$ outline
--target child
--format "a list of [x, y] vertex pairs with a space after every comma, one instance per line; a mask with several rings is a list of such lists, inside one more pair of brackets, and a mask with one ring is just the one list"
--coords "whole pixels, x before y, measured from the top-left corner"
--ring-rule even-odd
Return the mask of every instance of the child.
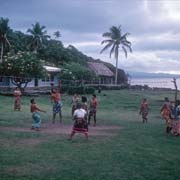
[[146, 98], [145, 97], [141, 103], [139, 115], [140, 113], [142, 116], [142, 120], [143, 124], [145, 121], [147, 124], [148, 118], [149, 106]]
[[21, 92], [20, 90], [17, 86], [16, 89], [14, 91], [14, 95], [15, 99], [14, 104], [14, 112], [16, 110], [20, 111], [21, 107], [21, 98], [20, 100]]
[[62, 105], [61, 100], [61, 95], [58, 90], [53, 89], [52, 92], [51, 96], [51, 100], [54, 104], [53, 105], [53, 118], [52, 122], [54, 125], [55, 121], [56, 115], [58, 112], [59, 114], [60, 123], [62, 123], [62, 114], [61, 109]]
[[94, 93], [90, 102], [90, 109], [88, 119], [88, 123], [90, 126], [90, 122], [92, 115], [94, 119], [94, 125], [92, 126], [96, 126], [96, 114], [98, 106], [98, 101], [95, 94]]
[[40, 109], [36, 104], [34, 99], [31, 99], [30, 103], [31, 102], [30, 112], [31, 110], [33, 122], [31, 130], [32, 129], [39, 130], [41, 123], [41, 118], [38, 112], [38, 111], [43, 112], [47, 112], [45, 111]]

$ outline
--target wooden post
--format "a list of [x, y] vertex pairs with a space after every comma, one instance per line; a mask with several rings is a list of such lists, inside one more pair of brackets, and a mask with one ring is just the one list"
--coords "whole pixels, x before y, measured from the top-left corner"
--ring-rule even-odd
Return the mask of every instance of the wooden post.
[[177, 99], [177, 94], [178, 90], [177, 87], [176, 78], [174, 77], [172, 81], [174, 83], [175, 91], [175, 103]]

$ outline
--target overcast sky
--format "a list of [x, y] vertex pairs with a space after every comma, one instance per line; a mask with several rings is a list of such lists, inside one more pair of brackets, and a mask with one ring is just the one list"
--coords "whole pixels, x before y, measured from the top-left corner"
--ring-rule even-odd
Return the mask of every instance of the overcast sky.
[[102, 48], [101, 41], [103, 40], [102, 33], [107, 32], [111, 26], [122, 26], [122, 31], [130, 33], [129, 39], [132, 43], [133, 53], [129, 53], [127, 60], [125, 57], [123, 52], [120, 52], [119, 61], [119, 67], [126, 71], [155, 72], [175, 73], [180, 74], [180, 0], [99, 0], [0, 0], [0, 17], [9, 18], [10, 22], [10, 27], [16, 30], [20, 30], [24, 32], [36, 22], [40, 22], [41, 25], [45, 25], [48, 32], [51, 36], [55, 31], [59, 30], [62, 36], [60, 39], [66, 47], [69, 43], [73, 45], [85, 54], [94, 58], [99, 58], [105, 61], [115, 64], [115, 61], [113, 57], [109, 58], [109, 50], [102, 54], [99, 53]]

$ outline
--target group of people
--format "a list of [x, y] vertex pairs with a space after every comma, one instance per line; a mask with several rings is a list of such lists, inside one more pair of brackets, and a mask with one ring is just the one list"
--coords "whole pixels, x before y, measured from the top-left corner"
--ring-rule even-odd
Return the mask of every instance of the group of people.
[[[83, 96], [81, 97], [76, 93], [75, 93], [72, 99], [72, 112], [71, 112], [74, 123], [71, 134], [69, 139], [73, 139], [72, 138], [76, 132], [81, 132], [85, 134], [86, 138], [88, 138], [88, 126], [91, 122], [92, 117], [94, 121], [93, 126], [96, 126], [96, 113], [98, 106], [98, 102], [97, 98], [95, 94], [93, 94], [88, 107], [87, 101], [87, 97]], [[179, 120], [180, 122], [180, 100], [176, 100], [176, 102], [170, 102], [167, 96], [164, 100], [164, 102], [160, 111], [161, 114], [166, 123], [166, 133], [168, 134], [172, 134], [176, 136], [179, 136], [180, 132], [179, 131], [180, 125]], [[51, 91], [51, 101], [53, 104], [53, 114], [52, 123], [54, 124], [55, 122], [56, 114], [59, 114], [59, 119], [61, 124], [62, 122], [62, 110], [61, 112], [62, 106], [61, 95], [58, 89], [53, 88]], [[38, 111], [42, 112], [46, 112], [38, 107], [34, 99], [31, 99], [31, 105], [30, 110], [32, 114], [33, 123], [32, 124], [32, 129], [39, 130], [41, 123], [41, 118], [38, 112]], [[149, 106], [148, 102], [146, 98], [144, 98], [141, 103], [140, 105], [140, 109], [139, 113], [142, 117], [142, 122], [147, 124], [148, 120]], [[20, 97], [22, 93], [21, 92], [19, 88], [14, 89], [14, 95], [15, 99], [14, 104], [14, 111], [18, 110], [19, 112], [21, 108], [21, 99]]]
[[175, 136], [179, 136], [179, 127], [180, 123], [179, 125], [180, 117], [180, 100], [176, 100], [175, 102], [170, 102], [168, 98], [166, 96], [164, 102], [164, 103], [162, 107], [160, 112], [161, 112], [163, 118], [166, 122], [166, 133], [168, 134], [170, 133], [174, 135]]
[[[170, 102], [168, 98], [166, 97], [165, 96], [164, 102], [161, 108], [160, 112], [162, 116], [162, 117], [165, 121], [166, 125], [166, 133], [169, 134], [171, 133], [172, 134], [175, 136], [179, 136], [180, 132], [179, 133], [180, 125], [180, 100], [176, 100], [175, 102]], [[140, 108], [139, 114], [142, 115], [142, 121], [143, 123], [147, 123], [148, 120], [149, 106], [148, 102], [146, 98], [144, 98], [141, 103]]]
[[[71, 134], [69, 139], [73, 139], [72, 138], [76, 132], [83, 133], [85, 134], [86, 138], [88, 138], [88, 125], [90, 125], [91, 119], [93, 117], [94, 122], [93, 126], [96, 126], [96, 113], [98, 105], [98, 101], [96, 96], [97, 95], [93, 94], [88, 107], [87, 98], [84, 96], [80, 97], [79, 95], [75, 93], [72, 99], [72, 118], [74, 121], [74, 123]], [[61, 124], [62, 122], [62, 106], [61, 95], [58, 89], [53, 88], [51, 91], [51, 101], [53, 104], [53, 109], [52, 107], [53, 114], [52, 121], [53, 125], [55, 123], [56, 115], [59, 114], [59, 120]], [[30, 102], [31, 103], [30, 108], [30, 112], [32, 113], [32, 117], [33, 121], [31, 129], [34, 130], [39, 130], [41, 125], [41, 118], [39, 112], [47, 112], [38, 107], [38, 106], [35, 101], [35, 99], [31, 99]], [[21, 104], [20, 100], [21, 92], [19, 88], [16, 88], [14, 92], [15, 101], [14, 102], [14, 110], [19, 110], [19, 112], [21, 108]]]
[[94, 121], [93, 127], [94, 126], [96, 126], [96, 113], [98, 105], [98, 101], [96, 96], [94, 93], [90, 101], [89, 109], [87, 103], [87, 98], [84, 96], [81, 97], [81, 101], [79, 95], [75, 93], [72, 99], [72, 103], [70, 104], [73, 104], [72, 109], [72, 114], [74, 122], [73, 128], [70, 136], [69, 140], [71, 140], [75, 133], [84, 133], [87, 139], [88, 139], [88, 125], [90, 125], [91, 117], [93, 117]]
[[93, 126], [96, 126], [96, 113], [98, 105], [98, 101], [96, 96], [97, 95], [93, 94], [91, 100], [90, 99], [89, 109], [87, 103], [87, 98], [84, 96], [81, 97], [81, 100], [78, 94], [76, 93], [75, 93], [72, 99], [71, 105], [72, 104], [73, 104], [72, 107], [72, 116], [74, 116], [74, 112], [77, 108], [78, 103], [81, 103], [82, 108], [87, 112], [86, 119], [89, 126], [90, 124], [91, 118], [93, 117], [94, 122]]

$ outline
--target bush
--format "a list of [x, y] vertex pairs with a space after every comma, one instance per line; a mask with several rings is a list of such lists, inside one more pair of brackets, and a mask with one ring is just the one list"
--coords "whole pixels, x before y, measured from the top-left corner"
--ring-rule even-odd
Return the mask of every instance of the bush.
[[67, 91], [69, 95], [72, 95], [76, 93], [79, 94], [94, 94], [95, 90], [95, 88], [91, 87], [77, 86], [79, 87], [75, 86], [71, 86], [67, 89], [69, 90]]
[[85, 94], [85, 90], [84, 86], [80, 86], [76, 87], [72, 86], [68, 88], [68, 94], [71, 95], [76, 94], [74, 93], [81, 94]]
[[95, 88], [91, 87], [86, 87], [85, 90], [85, 94], [94, 94], [95, 92]]
[[64, 93], [68, 91], [69, 89], [69, 85], [62, 85], [61, 88], [61, 92]]

